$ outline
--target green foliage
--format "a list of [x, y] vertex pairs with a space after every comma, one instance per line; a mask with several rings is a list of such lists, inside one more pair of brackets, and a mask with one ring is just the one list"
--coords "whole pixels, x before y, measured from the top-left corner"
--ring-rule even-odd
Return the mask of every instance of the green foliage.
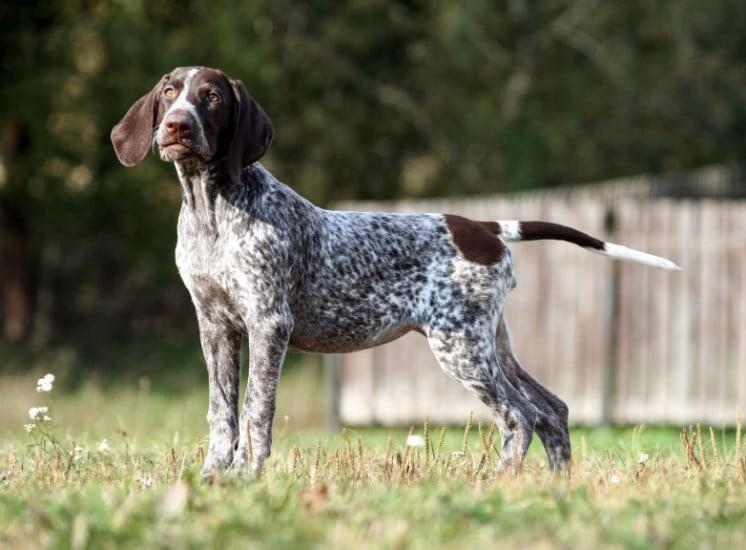
[[743, 158], [746, 122], [745, 5], [739, 0], [716, 2], [704, 9], [695, 0], [610, 2], [551, 0], [445, 2], [361, 0], [354, 1], [156, 2], [137, 0], [33, 0], [0, 7], [0, 218], [22, 220], [29, 302], [57, 340], [68, 341], [74, 331], [90, 332], [107, 341], [166, 330], [191, 331], [190, 305], [171, 261], [175, 218], [181, 200], [172, 168], [153, 158], [128, 171], [116, 163], [107, 134], [129, 105], [175, 65], [214, 65], [243, 80], [272, 117], [277, 135], [266, 163], [278, 176], [321, 205], [340, 199], [478, 194], [602, 179], [630, 173], [678, 169]]

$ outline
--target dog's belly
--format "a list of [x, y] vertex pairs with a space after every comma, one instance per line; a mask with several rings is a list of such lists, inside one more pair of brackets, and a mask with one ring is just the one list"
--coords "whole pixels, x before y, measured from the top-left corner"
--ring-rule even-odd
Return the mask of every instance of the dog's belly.
[[413, 330], [425, 334], [421, 327], [411, 324], [392, 327], [377, 331], [362, 331], [360, 326], [349, 327], [349, 331], [343, 334], [336, 328], [332, 330], [322, 330], [318, 326], [312, 327], [296, 324], [290, 338], [289, 346], [291, 350], [318, 353], [345, 353], [358, 351], [390, 342]]
[[294, 349], [322, 353], [351, 352], [379, 345], [393, 340], [412, 330], [421, 330], [415, 303], [405, 301], [391, 293], [385, 297], [381, 295], [365, 299], [355, 295], [353, 288], [345, 291], [338, 287], [339, 294], [317, 293], [308, 294], [291, 306], [294, 323], [293, 331], [290, 338], [290, 346]]

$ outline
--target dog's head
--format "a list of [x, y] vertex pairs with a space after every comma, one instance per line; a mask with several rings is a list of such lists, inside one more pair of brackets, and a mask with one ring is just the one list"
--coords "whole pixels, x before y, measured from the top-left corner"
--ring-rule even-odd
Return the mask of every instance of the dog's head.
[[232, 174], [238, 174], [242, 168], [261, 158], [269, 148], [273, 135], [273, 128], [270, 119], [259, 105], [249, 94], [241, 81], [232, 79], [219, 70], [201, 67], [180, 67], [163, 76], [153, 89], [135, 102], [111, 132], [111, 139], [118, 158], [123, 165], [132, 166], [142, 162], [151, 146], [157, 147], [162, 159], [170, 162], [191, 159], [210, 164], [225, 159]]

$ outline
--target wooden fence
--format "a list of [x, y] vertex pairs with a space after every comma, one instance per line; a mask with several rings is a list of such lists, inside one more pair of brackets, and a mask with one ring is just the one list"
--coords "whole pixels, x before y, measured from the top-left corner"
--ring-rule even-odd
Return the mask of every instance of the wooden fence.
[[[368, 210], [450, 212], [478, 219], [541, 219], [568, 224], [600, 237], [671, 259], [684, 268], [681, 273], [666, 272], [635, 264], [615, 262], [562, 242], [518, 243], [511, 245], [519, 286], [509, 295], [506, 314], [516, 352], [526, 369], [568, 403], [573, 423], [733, 423], [738, 408], [746, 410], [746, 201], [641, 200], [614, 196], [613, 200], [580, 194], [571, 195], [532, 194], [476, 200], [434, 200], [345, 206]], [[488, 412], [475, 398], [441, 372], [422, 336], [413, 333], [383, 347], [335, 357], [338, 419], [345, 424], [411, 424], [429, 417], [433, 423], [463, 423], [470, 411], [488, 420]]]

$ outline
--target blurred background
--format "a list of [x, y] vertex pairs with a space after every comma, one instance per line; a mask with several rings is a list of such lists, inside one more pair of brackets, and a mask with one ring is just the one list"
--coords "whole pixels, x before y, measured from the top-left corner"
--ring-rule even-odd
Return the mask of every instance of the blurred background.
[[[176, 65], [213, 65], [242, 80], [272, 118], [277, 133], [264, 163], [276, 176], [319, 205], [476, 213], [487, 219], [537, 216], [578, 226], [683, 262], [688, 275], [674, 284], [637, 266], [629, 273], [564, 248], [552, 253], [547, 245], [514, 246], [519, 279], [514, 340], [527, 368], [569, 400], [581, 422], [637, 422], [651, 412], [643, 406], [656, 395], [655, 422], [689, 422], [718, 407], [717, 421], [727, 422], [746, 399], [745, 225], [746, 180], [742, 163], [746, 155], [746, 8], [742, 0], [703, 3], [692, 0], [401, 1], [260, 1], [29, 0], [0, 6], [0, 384], [4, 402], [0, 416], [17, 427], [28, 406], [26, 379], [52, 371], [68, 392], [121, 391], [194, 394], [201, 421], [206, 391], [193, 310], [174, 266], [175, 222], [181, 199], [173, 168], [153, 156], [133, 170], [119, 166], [108, 139], [110, 129], [136, 99]], [[396, 365], [402, 354], [338, 358], [335, 377], [325, 387], [318, 357], [290, 356], [286, 376], [298, 386], [284, 393], [290, 417], [320, 426], [331, 409], [349, 423], [402, 423], [441, 410], [427, 401], [398, 418], [346, 408], [344, 399], [379, 399], [378, 411], [390, 409], [378, 396], [416, 384], [418, 379], [389, 382], [365, 365], [350, 375], [351, 363]], [[631, 409], [619, 409], [621, 389], [648, 373], [668, 373], [640, 386]], [[669, 412], [694, 396], [698, 404], [681, 417]], [[540, 273], [572, 273], [550, 288]], [[567, 368], [580, 368], [571, 386], [561, 386]], [[443, 422], [455, 422], [460, 410], [440, 416]], [[405, 342], [400, 353], [420, 353]], [[647, 235], [679, 237], [645, 241]], [[675, 400], [662, 388], [677, 387]], [[640, 338], [663, 334], [655, 343]]]

